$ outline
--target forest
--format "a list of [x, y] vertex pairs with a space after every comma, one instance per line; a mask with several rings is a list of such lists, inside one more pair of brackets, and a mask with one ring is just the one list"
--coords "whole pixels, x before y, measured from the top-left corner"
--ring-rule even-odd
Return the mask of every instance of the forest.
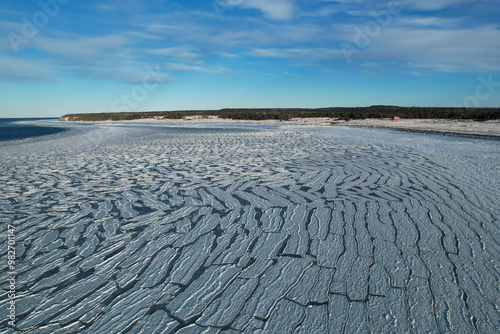
[[180, 119], [184, 117], [198, 115], [206, 117], [211, 116], [218, 116], [225, 119], [252, 120], [288, 120], [292, 118], [303, 118], [326, 117], [344, 120], [374, 118], [389, 118], [395, 116], [406, 119], [452, 119], [484, 121], [500, 119], [500, 108], [444, 108], [422, 107], [404, 107], [379, 105], [367, 107], [340, 107], [308, 109], [304, 108], [234, 108], [213, 110], [156, 111], [134, 112], [68, 114], [61, 117], [59, 121], [120, 121], [141, 119], [160, 118]]

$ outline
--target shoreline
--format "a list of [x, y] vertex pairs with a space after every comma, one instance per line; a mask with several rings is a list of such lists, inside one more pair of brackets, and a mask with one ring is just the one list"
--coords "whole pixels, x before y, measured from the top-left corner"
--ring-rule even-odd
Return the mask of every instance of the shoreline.
[[471, 137], [495, 139], [500, 139], [500, 120], [488, 121], [483, 122], [467, 120], [429, 119], [402, 119], [398, 120], [386, 119], [359, 119], [346, 121], [333, 118], [324, 117], [316, 118], [292, 118], [289, 120], [243, 120], [227, 119], [216, 116], [188, 116], [181, 119], [157, 118], [151, 118], [117, 121], [109, 120], [101, 122], [132, 123], [180, 123], [187, 124], [191, 123], [228, 124], [244, 124], [294, 126], [340, 126], [387, 129], [429, 134], [449, 135]]
[[353, 128], [360, 128], [369, 129], [367, 128], [376, 129], [387, 130], [407, 132], [419, 134], [440, 135], [447, 136], [460, 137], [482, 139], [487, 139], [500, 140], [500, 135], [488, 134], [477, 133], [457, 132], [442, 130], [430, 130], [407, 128], [398, 128], [390, 127], [372, 126], [350, 125], [344, 125]]
[[399, 120], [379, 119], [366, 119], [364, 120], [352, 120], [343, 125], [352, 127], [375, 128], [404, 131], [427, 134], [433, 134], [457, 136], [493, 139], [500, 139], [500, 120], [482, 122], [467, 120], [427, 119], [403, 119]]
[[219, 124], [244, 124], [267, 125], [300, 125], [323, 126], [329, 126], [338, 121], [336, 118], [321, 117], [317, 118], [292, 118], [289, 120], [275, 120], [271, 119], [263, 120], [257, 120], [237, 119], [221, 118], [217, 116], [210, 116], [206, 117], [200, 116], [188, 116], [180, 119], [164, 118], [150, 118], [118, 121], [108, 120], [103, 122], [132, 123], [196, 123]]

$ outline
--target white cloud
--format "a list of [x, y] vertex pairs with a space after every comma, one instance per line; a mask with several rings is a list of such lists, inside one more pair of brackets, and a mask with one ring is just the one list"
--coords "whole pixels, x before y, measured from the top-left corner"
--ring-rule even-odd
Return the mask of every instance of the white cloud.
[[107, 54], [122, 50], [128, 42], [125, 37], [118, 35], [107, 35], [109, 36], [96, 37], [74, 38], [51, 38], [39, 37], [33, 40], [32, 45], [39, 50], [52, 54], [64, 57], [79, 58], [85, 58], [87, 59], [104, 56]]
[[218, 55], [226, 58], [241, 58], [241, 55], [236, 54], [228, 52], [217, 52]]
[[272, 1], [268, 0], [223, 0], [218, 2], [219, 5], [223, 7], [238, 7], [248, 9], [255, 9], [259, 10], [267, 17], [273, 19], [282, 20], [286, 20], [292, 18], [295, 10], [295, 6], [292, 0], [276, 0]]
[[[144, 52], [133, 49], [130, 45], [131, 41], [125, 37], [117, 35], [99, 37], [71, 38], [67, 36], [63, 38], [56, 38], [38, 37], [34, 39], [29, 47], [42, 52], [43, 56], [29, 58], [23, 53], [14, 58], [0, 58], [0, 78], [4, 81], [35, 82], [60, 80], [65, 77], [81, 77], [114, 81], [132, 84], [142, 83], [150, 70], [160, 65], [144, 59]], [[169, 52], [180, 56], [193, 57], [187, 50], [173, 48]], [[176, 79], [162, 72], [162, 82], [167, 83], [175, 82]], [[159, 49], [157, 54], [168, 53], [166, 49]]]
[[[338, 4], [355, 5], [358, 7], [372, 7], [370, 8], [380, 7], [378, 8], [386, 7], [390, 4], [396, 4], [403, 7], [409, 7], [414, 8], [420, 10], [439, 10], [458, 5], [464, 4], [470, 2], [476, 2], [479, 0], [371, 0], [368, 5], [366, 0], [320, 0], [323, 2], [333, 2]], [[489, 1], [487, 0], [480, 0], [483, 1]]]
[[478, 1], [476, 0], [418, 0], [414, 0], [409, 2], [409, 6], [416, 9], [423, 10], [439, 10], [469, 2]]
[[109, 64], [105, 64], [103, 65], [98, 65], [82, 67], [75, 66], [74, 68], [69, 68], [62, 74], [70, 73], [76, 76], [105, 80], [116, 81], [128, 84], [142, 84], [146, 78], [151, 77], [151, 73], [155, 73], [155, 77], [158, 83], [173, 83], [177, 82], [177, 79], [163, 72], [163, 69], [158, 70], [158, 67], [143, 65], [145, 66], [132, 66], [127, 64], [114, 66], [109, 66]]
[[[219, 72], [235, 63], [253, 61], [247, 57], [266, 58], [300, 59], [303, 66], [324, 65], [331, 67], [345, 65], [343, 55], [338, 44], [342, 42], [352, 43], [356, 25], [352, 22], [360, 22], [357, 27], [364, 29], [364, 23], [376, 20], [372, 17], [373, 9], [362, 14], [370, 18], [365, 22], [361, 19], [347, 16], [345, 20], [324, 24], [324, 20], [309, 19], [303, 17], [325, 17], [336, 11], [338, 6], [347, 6], [352, 1], [322, 1], [322, 5], [301, 13], [304, 21], [298, 23], [283, 21], [292, 17], [297, 12], [294, 0], [217, 0], [233, 8], [256, 9], [275, 21], [270, 22], [254, 16], [234, 15], [221, 24], [213, 24], [213, 20], [188, 12], [151, 15], [137, 14], [137, 20], [125, 30], [99, 36], [77, 36], [48, 30], [33, 39], [18, 55], [19, 59], [5, 58], [0, 59], [0, 77], [4, 80], [28, 81], [51, 80], [71, 75], [132, 83], [141, 82], [148, 67], [161, 66], [163, 71], [192, 71]], [[455, 72], [481, 70], [499, 70], [498, 56], [500, 52], [500, 30], [493, 25], [467, 28], [467, 19], [463, 17], [446, 18], [430, 15], [404, 14], [392, 17], [390, 24], [382, 28], [379, 35], [373, 37], [369, 44], [352, 57], [357, 64], [372, 62], [386, 63], [394, 61], [394, 65], [421, 71]], [[428, 10], [465, 3], [471, 0], [443, 0], [437, 4], [427, 0], [406, 2], [410, 7]], [[0, 20], [0, 28], [17, 29], [20, 24]], [[380, 8], [387, 5], [387, 1], [377, 0], [369, 7]], [[0, 40], [0, 51], [9, 49], [8, 39]], [[35, 58], [27, 59], [32, 50], [37, 50]], [[167, 83], [176, 81], [165, 73]], [[361, 0], [353, 3], [360, 8]]]
[[17, 11], [6, 10], [4, 9], [0, 9], [0, 13], [4, 13], [12, 15], [20, 16], [24, 16], [25, 14], [21, 12]]
[[[387, 27], [381, 27], [380, 34], [371, 38], [369, 45], [353, 56], [353, 60], [359, 64], [368, 61], [384, 62], [389, 61], [396, 61], [395, 66], [409, 66], [418, 70], [424, 67], [417, 68], [414, 64], [424, 64], [427, 69], [436, 71], [455, 72], [482, 70], [493, 70], [499, 68], [498, 57], [500, 50], [500, 31], [493, 26], [466, 28], [467, 22], [466, 18], [440, 18], [436, 16], [414, 15], [394, 16]], [[343, 42], [352, 43], [357, 28], [364, 29], [363, 23], [355, 25], [349, 20], [329, 25], [317, 24], [313, 22], [294, 24], [286, 22], [268, 22], [264, 24], [255, 24], [260, 20], [253, 18], [238, 18], [231, 20], [231, 29], [219, 29], [218, 25], [211, 26], [200, 23], [186, 25], [182, 31], [183, 42], [188, 43], [192, 49], [182, 50], [186, 52], [200, 53], [199, 59], [204, 60], [205, 56], [226, 54], [267, 58], [301, 59], [306, 65], [323, 64], [330, 59], [329, 66], [342, 66], [345, 59], [339, 45]], [[157, 31], [164, 36], [176, 40], [181, 31], [173, 20], [167, 28]], [[169, 48], [165, 52], [171, 56], [173, 49]], [[376, 20], [371, 16], [369, 22]]]
[[170, 70], [181, 71], [203, 71], [208, 72], [210, 71], [200, 66], [184, 64], [182, 63], [165, 63], [160, 66], [164, 69]]
[[463, 22], [463, 20], [456, 18], [445, 18], [429, 16], [417, 16], [413, 17], [405, 17], [403, 21], [407, 26], [413, 26], [418, 29], [425, 27], [435, 27], [448, 28], [459, 27]]
[[183, 45], [185, 46], [181, 46], [165, 48], [151, 49], [147, 50], [147, 54], [156, 55], [169, 57], [182, 58], [193, 60], [200, 58], [203, 55], [193, 48], [189, 46]]
[[249, 54], [255, 57], [287, 58], [300, 59], [311, 61], [329, 59], [335, 59], [339, 58], [342, 54], [339, 50], [335, 49], [321, 48], [266, 48], [268, 49], [260, 48], [253, 48]]
[[340, 7], [336, 5], [328, 5], [313, 11], [309, 11], [302, 13], [303, 16], [316, 17], [326, 17], [331, 15], [332, 14], [337, 13], [341, 11]]
[[[370, 16], [371, 11], [391, 8], [414, 9], [424, 11], [431, 11], [442, 10], [451, 7], [473, 2], [478, 2], [478, 0], [371, 0], [368, 4], [366, 0], [320, 0], [323, 2], [334, 3], [334, 7], [342, 8], [350, 14], [357, 16]], [[480, 0], [483, 1], [490, 1], [488, 0]]]
[[[463, 71], [463, 67], [457, 65], [446, 63], [439, 63], [435, 62], [431, 63], [427, 63], [409, 62], [408, 65], [413, 68], [415, 69], [419, 69], [435, 71], [440, 72], [452, 72], [450, 73]], [[421, 76], [421, 72], [417, 71], [414, 70], [413, 74], [420, 74]]]
[[500, 30], [493, 26], [485, 26], [476, 28], [451, 30], [447, 29], [418, 29], [406, 27], [395, 27], [385, 28], [380, 35], [375, 39], [364, 49], [360, 50], [359, 54], [355, 55], [354, 59], [398, 60], [412, 64], [426, 65], [421, 67], [432, 68], [439, 71], [453, 72], [466, 71], [496, 71], [500, 70], [498, 59], [500, 52]]
[[0, 57], [0, 77], [2, 81], [13, 82], [47, 82], [54, 81], [56, 77], [55, 73], [46, 62], [26, 60], [8, 57]]

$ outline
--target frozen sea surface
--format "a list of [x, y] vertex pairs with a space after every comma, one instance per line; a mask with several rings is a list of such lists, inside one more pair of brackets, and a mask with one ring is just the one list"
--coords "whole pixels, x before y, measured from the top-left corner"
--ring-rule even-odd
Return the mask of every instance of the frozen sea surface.
[[[370, 129], [183, 125], [111, 124], [64, 124], [70, 131], [29, 140], [0, 142], [0, 177], [1, 265], [0, 333], [424, 333], [498, 333], [500, 329], [500, 195], [500, 148], [499, 141], [416, 134]], [[7, 322], [8, 291], [7, 228], [8, 223], [16, 226], [16, 328], [10, 328]]]

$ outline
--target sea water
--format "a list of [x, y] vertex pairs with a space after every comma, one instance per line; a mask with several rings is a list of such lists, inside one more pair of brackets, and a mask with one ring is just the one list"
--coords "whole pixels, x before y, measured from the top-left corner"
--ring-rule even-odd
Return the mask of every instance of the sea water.
[[55, 119], [30, 119], [0, 118], [0, 141], [4, 141], [17, 140], [48, 135], [62, 132], [66, 129], [59, 127], [47, 126], [55, 121]]

